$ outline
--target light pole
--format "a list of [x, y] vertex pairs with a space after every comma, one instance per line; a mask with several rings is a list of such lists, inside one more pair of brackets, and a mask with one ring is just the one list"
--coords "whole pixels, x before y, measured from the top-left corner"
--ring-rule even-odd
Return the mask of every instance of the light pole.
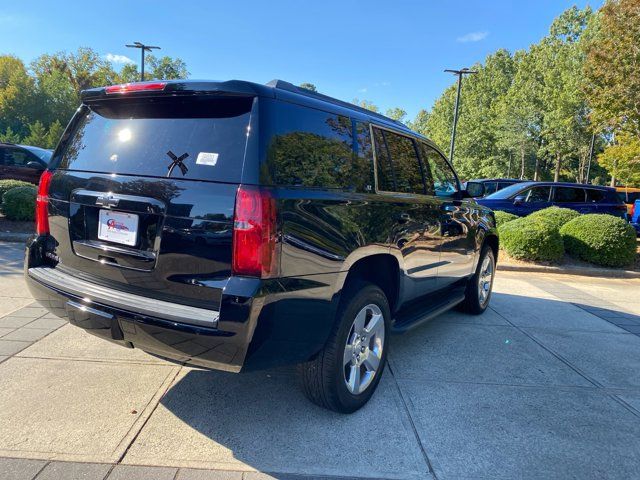
[[466, 67], [459, 70], [445, 69], [444, 71], [458, 76], [457, 91], [454, 110], [454, 115], [452, 131], [450, 149], [450, 161], [453, 165], [454, 151], [454, 147], [458, 116], [460, 93], [461, 95], [462, 76], [469, 74], [475, 74], [479, 72], [473, 71]]
[[595, 137], [595, 133], [593, 133], [590, 145], [589, 157], [586, 175], [585, 184], [589, 184], [589, 180], [591, 165], [592, 159], [594, 151]]
[[131, 48], [139, 48], [141, 51], [141, 81], [144, 81], [144, 74], [145, 56], [145, 52], [150, 52], [154, 49], [159, 49], [161, 47], [142, 44], [141, 42], [135, 42], [132, 44], [128, 44], [124, 46]]

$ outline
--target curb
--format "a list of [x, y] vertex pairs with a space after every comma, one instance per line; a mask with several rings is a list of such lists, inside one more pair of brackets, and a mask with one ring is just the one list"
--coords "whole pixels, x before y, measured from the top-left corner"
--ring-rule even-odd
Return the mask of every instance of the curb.
[[29, 233], [20, 233], [4, 232], [0, 232], [0, 241], [8, 242], [25, 243], [29, 238], [33, 234]]
[[498, 271], [547, 273], [586, 276], [594, 277], [617, 278], [626, 278], [631, 279], [636, 278], [640, 278], [640, 272], [636, 271], [622, 270], [591, 267], [560, 267], [537, 265], [507, 265], [498, 263], [497, 268]]

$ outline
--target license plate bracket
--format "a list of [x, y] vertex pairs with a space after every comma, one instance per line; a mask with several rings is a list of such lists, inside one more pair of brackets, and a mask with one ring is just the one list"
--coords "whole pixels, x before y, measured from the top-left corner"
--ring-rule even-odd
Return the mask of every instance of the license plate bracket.
[[137, 237], [139, 218], [137, 214], [100, 209], [99, 213], [98, 234], [98, 239], [130, 246], [135, 246], [137, 242]]

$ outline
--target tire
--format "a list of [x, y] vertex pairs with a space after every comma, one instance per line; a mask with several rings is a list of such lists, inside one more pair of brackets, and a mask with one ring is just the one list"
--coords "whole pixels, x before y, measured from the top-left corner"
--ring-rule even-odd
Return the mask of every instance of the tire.
[[[336, 322], [324, 347], [315, 358], [298, 366], [302, 389], [306, 396], [314, 403], [324, 408], [342, 413], [352, 413], [366, 404], [376, 389], [385, 367], [389, 341], [391, 316], [387, 299], [383, 291], [375, 285], [358, 281], [349, 286], [344, 292], [336, 316]], [[370, 370], [377, 363], [377, 369]]]
[[[488, 246], [484, 246], [474, 275], [469, 279], [465, 294], [465, 299], [460, 305], [460, 310], [471, 314], [478, 315], [483, 313], [487, 308], [490, 302], [495, 274], [495, 257], [492, 249]], [[481, 295], [480, 282], [482, 282], [485, 289], [488, 289], [485, 296]], [[486, 268], [490, 268], [489, 275], [487, 278], [487, 273]]]

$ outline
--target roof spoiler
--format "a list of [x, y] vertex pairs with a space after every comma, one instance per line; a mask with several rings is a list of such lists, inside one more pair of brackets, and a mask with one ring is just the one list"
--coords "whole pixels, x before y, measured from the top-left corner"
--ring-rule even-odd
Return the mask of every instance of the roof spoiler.
[[89, 89], [81, 91], [81, 98], [83, 102], [107, 98], [122, 98], [167, 95], [187, 95], [206, 94], [236, 96], [256, 96], [265, 92], [260, 92], [247, 82], [234, 80], [222, 82], [189, 80], [183, 81], [159, 81], [155, 80], [146, 82], [136, 82]]

